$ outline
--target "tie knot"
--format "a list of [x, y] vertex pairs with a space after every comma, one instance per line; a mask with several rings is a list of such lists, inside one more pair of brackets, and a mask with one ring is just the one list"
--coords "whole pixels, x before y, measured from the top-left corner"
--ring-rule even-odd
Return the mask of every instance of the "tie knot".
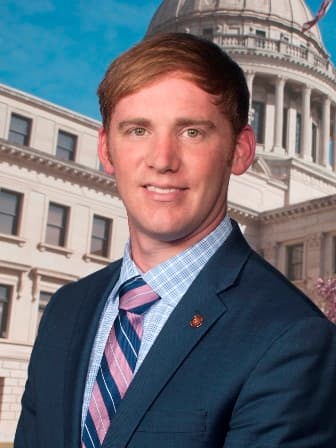
[[121, 285], [119, 291], [119, 308], [126, 311], [137, 314], [142, 314], [150, 308], [150, 306], [160, 298], [147, 283], [143, 280], [141, 276], [137, 276], [128, 280]]

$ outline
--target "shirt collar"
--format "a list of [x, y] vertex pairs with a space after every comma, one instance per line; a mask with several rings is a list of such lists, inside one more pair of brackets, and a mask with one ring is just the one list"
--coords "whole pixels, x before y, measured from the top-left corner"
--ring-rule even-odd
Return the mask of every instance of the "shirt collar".
[[171, 258], [161, 263], [145, 273], [141, 272], [132, 260], [130, 250], [130, 242], [128, 241], [125, 248], [124, 253], [119, 281], [118, 283], [121, 284], [130, 278], [137, 275], [142, 275], [143, 278], [161, 298], [175, 306], [175, 297], [182, 297], [198, 274], [212, 256], [223, 243], [229, 235], [232, 229], [232, 223], [227, 215], [219, 225], [209, 234], [197, 243]]

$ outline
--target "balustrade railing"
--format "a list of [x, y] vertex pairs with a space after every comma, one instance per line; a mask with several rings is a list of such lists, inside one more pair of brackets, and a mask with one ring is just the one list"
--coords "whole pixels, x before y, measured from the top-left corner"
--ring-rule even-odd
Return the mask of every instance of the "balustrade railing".
[[290, 57], [293, 61], [302, 62], [311, 66], [312, 67], [328, 73], [336, 77], [336, 69], [328, 59], [322, 57], [312, 49], [299, 46], [290, 43], [283, 40], [270, 39], [252, 35], [243, 36], [239, 35], [219, 35], [214, 38], [216, 44], [229, 51], [240, 50], [254, 51], [257, 53], [263, 52], [266, 54], [277, 54], [278, 57]]

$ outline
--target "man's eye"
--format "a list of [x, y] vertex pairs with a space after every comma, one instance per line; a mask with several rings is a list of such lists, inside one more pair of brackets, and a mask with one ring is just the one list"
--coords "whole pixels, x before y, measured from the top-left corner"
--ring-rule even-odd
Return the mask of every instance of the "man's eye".
[[139, 127], [132, 129], [132, 133], [137, 136], [141, 136], [145, 135], [146, 131], [145, 128]]
[[186, 130], [187, 136], [193, 138], [198, 137], [200, 135], [200, 131], [198, 129], [192, 128], [190, 128]]

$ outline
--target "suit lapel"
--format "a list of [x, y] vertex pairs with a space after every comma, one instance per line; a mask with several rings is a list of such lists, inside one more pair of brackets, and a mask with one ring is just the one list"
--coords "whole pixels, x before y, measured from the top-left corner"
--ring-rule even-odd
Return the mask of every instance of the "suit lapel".
[[[171, 315], [147, 356], [131, 384], [112, 422], [103, 444], [102, 448], [110, 448], [118, 446], [126, 447], [129, 441], [144, 415], [162, 389], [188, 355], [214, 324], [227, 310], [225, 303], [222, 299], [225, 295], [225, 290], [232, 286], [235, 281], [251, 250], [240, 233], [238, 226], [234, 226], [234, 230], [229, 238], [206, 265]], [[201, 315], [204, 319], [203, 324], [197, 328], [190, 325], [191, 319], [196, 315]]]
[[120, 271], [120, 262], [109, 266], [105, 269], [94, 275], [90, 283], [82, 282], [82, 290], [76, 291], [76, 295], [82, 295], [81, 300], [76, 301], [79, 303], [77, 311], [76, 322], [74, 326], [68, 354], [64, 377], [64, 411], [65, 447], [70, 448], [80, 446], [82, 405], [88, 366], [92, 348], [99, 323], [100, 317], [106, 302], [107, 297], [118, 279]]

